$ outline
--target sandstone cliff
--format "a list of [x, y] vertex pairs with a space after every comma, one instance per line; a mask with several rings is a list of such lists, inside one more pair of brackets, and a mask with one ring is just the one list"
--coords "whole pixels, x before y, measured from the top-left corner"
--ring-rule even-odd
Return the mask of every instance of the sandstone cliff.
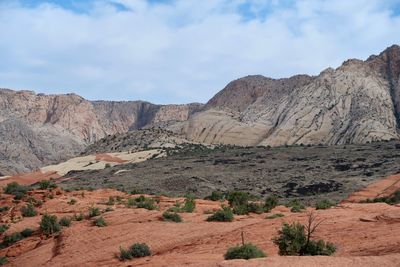
[[0, 89], [0, 173], [4, 175], [19, 172], [29, 171], [44, 165], [64, 160], [80, 152], [89, 144], [106, 136], [124, 132], [162, 122], [187, 120], [189, 115], [201, 108], [201, 104], [175, 105], [168, 105], [162, 106], [140, 101], [113, 102], [109, 101], [88, 101], [75, 94], [57, 95], [50, 95], [36, 94], [30, 91], [14, 91], [6, 89]]
[[275, 80], [259, 76], [250, 76], [234, 81], [207, 103], [205, 110], [196, 114], [187, 121], [176, 124], [169, 127], [173, 131], [183, 134], [189, 139], [201, 142], [249, 145], [269, 145], [273, 146], [289, 144], [330, 144], [363, 143], [370, 141], [395, 139], [399, 139], [400, 95], [400, 47], [395, 45], [376, 56], [371, 56], [367, 61], [355, 60], [349, 60], [337, 69], [328, 69], [320, 73], [317, 77], [301, 76], [296, 76], [286, 79]]

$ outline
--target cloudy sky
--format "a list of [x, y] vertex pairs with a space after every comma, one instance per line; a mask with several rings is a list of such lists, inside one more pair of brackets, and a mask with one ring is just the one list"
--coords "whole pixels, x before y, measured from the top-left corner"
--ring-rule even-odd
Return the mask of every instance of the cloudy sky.
[[316, 74], [328, 67], [338, 67], [347, 57], [364, 59], [383, 50], [388, 46], [400, 43], [400, 0], [216, 0], [19, 0], [0, 0], [0, 87], [16, 89], [27, 89], [45, 93], [61, 93], [74, 92], [88, 99], [133, 100], [140, 99], [158, 103], [205, 102], [233, 79], [252, 74], [260, 74], [274, 78], [285, 77], [299, 73]]

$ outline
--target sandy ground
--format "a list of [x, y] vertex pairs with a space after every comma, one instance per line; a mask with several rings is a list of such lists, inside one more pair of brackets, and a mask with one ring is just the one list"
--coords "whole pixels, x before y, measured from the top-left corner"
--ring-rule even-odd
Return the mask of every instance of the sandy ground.
[[[160, 201], [158, 210], [153, 211], [125, 207], [124, 203], [129, 195], [114, 190], [106, 190], [64, 192], [60, 190], [49, 191], [36, 191], [31, 197], [43, 200], [44, 204], [38, 210], [40, 214], [34, 217], [19, 219], [19, 208], [23, 203], [13, 204], [11, 198], [4, 195], [1, 205], [16, 206], [9, 212], [2, 215], [1, 220], [6, 222], [11, 220], [11, 212], [15, 223], [11, 224], [8, 234], [28, 227], [36, 230], [42, 214], [47, 213], [60, 217], [82, 212], [87, 214], [89, 207], [96, 206], [104, 209], [109, 196], [123, 196], [122, 202], [111, 207], [115, 210], [102, 214], [109, 226], [101, 228], [94, 226], [89, 218], [79, 222], [73, 222], [71, 227], [63, 229], [59, 236], [46, 239], [38, 231], [33, 236], [18, 242], [9, 248], [1, 250], [0, 254], [9, 257], [9, 266], [341, 266], [400, 266], [400, 207], [379, 203], [368, 204], [344, 203], [332, 209], [315, 211], [319, 218], [325, 220], [316, 234], [316, 238], [322, 238], [337, 245], [338, 250], [333, 257], [286, 257], [278, 256], [278, 251], [272, 240], [284, 222], [305, 222], [308, 213], [290, 213], [286, 207], [280, 206], [268, 214], [241, 216], [235, 216], [234, 222], [227, 223], [215, 222], [206, 222], [207, 212], [219, 208], [222, 203], [202, 200], [197, 200], [196, 212], [181, 214], [185, 222], [179, 223], [165, 222], [160, 219], [163, 211], [174, 204], [177, 199], [162, 197], [155, 197]], [[241, 231], [243, 230], [246, 242], [251, 242], [262, 248], [267, 254], [268, 258], [246, 261], [224, 261], [223, 256], [228, 248], [241, 242]], [[120, 246], [127, 247], [136, 242], [146, 242], [154, 254], [150, 257], [121, 262], [117, 257]], [[267, 216], [278, 212], [284, 214], [284, 218], [266, 219]], [[78, 202], [74, 205], [70, 205], [66, 202], [73, 198]]]
[[46, 166], [37, 171], [32, 173], [20, 174], [13, 176], [0, 177], [0, 186], [3, 186], [11, 182], [15, 181], [21, 184], [32, 184], [42, 180], [47, 180], [51, 178], [56, 179], [61, 177], [71, 171], [86, 170], [97, 170], [104, 169], [108, 165], [112, 166], [121, 164], [142, 162], [152, 157], [160, 157], [164, 156], [164, 151], [157, 149], [152, 149], [133, 153], [127, 152], [109, 153], [85, 156], [73, 158], [65, 162], [55, 165]]

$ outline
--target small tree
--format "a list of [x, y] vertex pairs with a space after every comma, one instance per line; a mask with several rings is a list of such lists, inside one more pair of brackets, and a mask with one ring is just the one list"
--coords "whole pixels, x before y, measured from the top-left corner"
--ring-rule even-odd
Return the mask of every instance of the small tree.
[[279, 248], [279, 254], [282, 255], [330, 255], [334, 253], [336, 249], [332, 243], [326, 243], [322, 240], [315, 241], [311, 239], [318, 227], [322, 224], [323, 220], [317, 220], [317, 216], [311, 211], [308, 215], [308, 219], [306, 225], [303, 225], [299, 223], [293, 223], [290, 225], [284, 222], [283, 228], [279, 232], [279, 236], [273, 239], [273, 241]]

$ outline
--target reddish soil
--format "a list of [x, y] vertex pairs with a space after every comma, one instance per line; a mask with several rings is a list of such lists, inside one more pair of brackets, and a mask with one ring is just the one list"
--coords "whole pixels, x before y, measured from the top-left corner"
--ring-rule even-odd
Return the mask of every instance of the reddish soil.
[[2, 187], [12, 182], [18, 182], [19, 184], [28, 185], [35, 183], [41, 180], [43, 180], [56, 179], [60, 177], [57, 172], [53, 171], [52, 172], [48, 172], [36, 171], [38, 172], [26, 173], [8, 177], [6, 178], [0, 179], [0, 187]]
[[[39, 215], [29, 218], [20, 218], [19, 209], [24, 203], [13, 203], [11, 197], [3, 194], [1, 205], [7, 205], [14, 208], [0, 216], [3, 222], [11, 222], [11, 216], [14, 221], [6, 233], [8, 234], [25, 229], [27, 227], [37, 230], [34, 235], [18, 242], [8, 248], [1, 250], [0, 254], [8, 257], [10, 266], [183, 266], [339, 266], [400, 266], [400, 207], [379, 203], [368, 204], [344, 203], [332, 209], [314, 211], [323, 222], [316, 234], [316, 238], [322, 238], [337, 245], [338, 251], [332, 257], [288, 257], [278, 256], [278, 250], [271, 239], [276, 236], [283, 222], [305, 222], [308, 213], [290, 213], [286, 207], [280, 206], [274, 209], [272, 213], [282, 213], [285, 217], [274, 219], [265, 219], [271, 213], [259, 215], [235, 216], [234, 222], [227, 223], [215, 222], [206, 222], [207, 212], [219, 208], [221, 203], [202, 200], [196, 200], [197, 207], [195, 213], [182, 213], [183, 223], [164, 222], [160, 219], [162, 212], [174, 204], [176, 200], [158, 196], [159, 210], [152, 211], [125, 207], [125, 203], [129, 195], [116, 191], [108, 190], [64, 192], [60, 190], [46, 191], [36, 191], [30, 196], [44, 201], [42, 206], [37, 208]], [[46, 239], [38, 229], [42, 213], [54, 214], [60, 217], [82, 212], [86, 214], [92, 205], [102, 208], [111, 207], [115, 210], [101, 214], [109, 225], [101, 228], [92, 225], [92, 219], [72, 222], [71, 227], [63, 229], [60, 235]], [[223, 256], [228, 248], [241, 242], [241, 231], [243, 230], [246, 242], [252, 242], [261, 248], [268, 254], [268, 258], [246, 261], [241, 260], [224, 261]], [[120, 246], [127, 247], [136, 242], [146, 242], [153, 252], [153, 256], [122, 262], [117, 258]], [[122, 196], [122, 202], [109, 206], [104, 204], [110, 196]], [[78, 201], [73, 205], [66, 203], [73, 198]]]
[[357, 202], [364, 201], [368, 199], [372, 199], [380, 197], [390, 196], [391, 195], [400, 189], [400, 174], [395, 174], [397, 175], [392, 175], [371, 184], [365, 188], [361, 190], [350, 195], [350, 196], [345, 202]]

